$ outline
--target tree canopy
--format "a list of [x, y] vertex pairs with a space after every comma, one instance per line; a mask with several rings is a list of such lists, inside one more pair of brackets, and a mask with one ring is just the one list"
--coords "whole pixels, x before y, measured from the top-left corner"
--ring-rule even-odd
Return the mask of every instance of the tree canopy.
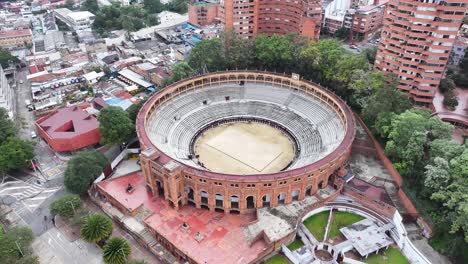
[[64, 217], [72, 217], [79, 208], [81, 208], [82, 204], [80, 197], [77, 195], [67, 195], [52, 202], [50, 206], [50, 210], [53, 215], [57, 215], [57, 214]]
[[338, 29], [335, 32], [335, 37], [339, 39], [342, 39], [343, 40], [348, 38], [350, 33], [350, 29], [345, 27], [342, 27]]
[[85, 1], [81, 3], [81, 11], [87, 11], [95, 13], [99, 11], [99, 8], [97, 0], [85, 0]]
[[103, 258], [105, 263], [108, 264], [126, 264], [131, 253], [131, 249], [128, 242], [124, 239], [119, 237], [114, 237], [110, 239], [109, 239], [103, 248]]
[[9, 51], [4, 50], [0, 50], [0, 63], [3, 69], [10, 67], [10, 62], [17, 63], [19, 62], [19, 59], [11, 54]]
[[81, 227], [80, 234], [81, 232], [81, 237], [85, 240], [89, 242], [101, 244], [108, 238], [109, 238], [112, 232], [113, 228], [112, 220], [106, 216], [101, 214], [90, 214], [85, 220], [85, 221]]
[[26, 141], [16, 137], [10, 137], [0, 145], [0, 172], [7, 172], [22, 168], [27, 167], [31, 164], [31, 160], [34, 156], [34, 144], [30, 141]]
[[142, 100], [136, 104], [132, 104], [126, 111], [127, 111], [130, 119], [133, 123], [134, 125], [136, 122], [137, 116], [139, 112], [139, 111], [144, 104], [145, 102], [145, 100]]
[[73, 193], [83, 195], [81, 194], [85, 194], [92, 183], [102, 172], [104, 168], [108, 163], [107, 159], [102, 153], [95, 151], [84, 150], [76, 153], [73, 157], [68, 163], [67, 167], [65, 171], [64, 178], [65, 187]]
[[101, 110], [98, 119], [100, 124], [99, 128], [100, 134], [101, 132], [102, 143], [108, 145], [121, 145], [129, 140], [134, 130], [134, 126], [131, 119], [129, 118], [129, 114], [123, 110], [119, 107], [114, 106], [110, 106]]
[[8, 137], [12, 137], [16, 135], [17, 131], [17, 129], [11, 119], [9, 119], [7, 110], [4, 108], [0, 107], [0, 144], [4, 144], [2, 143], [5, 142]]
[[[11, 230], [7, 230], [5, 234], [0, 234], [0, 264], [9, 264], [16, 263], [14, 264], [25, 263], [38, 263], [37, 258], [31, 255], [32, 253], [30, 246], [34, 239], [34, 235], [32, 231], [29, 227], [23, 226], [14, 226]], [[0, 233], [4, 232], [0, 228]]]
[[[118, 3], [114, 3], [111, 5], [100, 8], [98, 12], [94, 12], [96, 16], [92, 26], [99, 33], [105, 35], [108, 30], [113, 30], [124, 29], [131, 32], [136, 31], [142, 28], [159, 24], [157, 17], [152, 15], [140, 6], [135, 5], [125, 6], [121, 7]], [[89, 5], [93, 5], [91, 2]]]

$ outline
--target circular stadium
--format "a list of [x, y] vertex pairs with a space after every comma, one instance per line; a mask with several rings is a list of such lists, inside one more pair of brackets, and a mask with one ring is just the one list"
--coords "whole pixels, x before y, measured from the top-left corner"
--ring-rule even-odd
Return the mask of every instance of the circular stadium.
[[176, 206], [189, 204], [210, 209], [244, 213], [256, 208], [281, 204], [303, 199], [308, 195], [312, 195], [319, 189], [333, 184], [331, 176], [347, 163], [355, 133], [355, 125], [351, 110], [341, 99], [318, 85], [301, 79], [297, 76], [288, 76], [266, 72], [244, 71], [228, 71], [201, 75], [180, 81], [165, 88], [150, 98], [141, 109], [137, 119], [137, 132], [142, 148], [142, 167], [150, 190], [155, 194], [163, 196]]

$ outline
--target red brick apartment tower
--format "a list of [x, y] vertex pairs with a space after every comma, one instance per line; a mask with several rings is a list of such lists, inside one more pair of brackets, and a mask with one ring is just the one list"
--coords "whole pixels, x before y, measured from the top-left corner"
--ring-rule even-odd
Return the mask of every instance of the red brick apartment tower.
[[321, 0], [312, 0], [308, 1], [304, 0], [225, 0], [220, 2], [220, 16], [226, 30], [232, 30], [242, 36], [249, 37], [253, 37], [259, 34], [268, 34], [266, 35], [279, 34], [296, 33], [311, 39], [318, 39], [320, 31], [320, 24], [322, 13]]
[[203, 26], [219, 22], [219, 4], [207, 3], [199, 2], [189, 3], [188, 9], [189, 17], [189, 23], [198, 26]]
[[467, 0], [390, 0], [387, 5], [386, 13], [384, 17], [381, 40], [375, 62], [375, 67], [382, 71], [396, 74], [400, 81], [398, 88], [409, 93], [410, 98], [417, 104], [426, 105], [432, 102], [448, 61], [451, 50], [466, 11]]

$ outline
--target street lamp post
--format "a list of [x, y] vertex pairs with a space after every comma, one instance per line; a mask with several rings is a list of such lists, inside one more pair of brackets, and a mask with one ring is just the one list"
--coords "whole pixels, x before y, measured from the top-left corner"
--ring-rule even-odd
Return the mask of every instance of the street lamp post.
[[70, 203], [72, 207], [74, 214], [76, 214], [76, 213], [73, 202], [71, 201], [67, 201], [67, 203]]

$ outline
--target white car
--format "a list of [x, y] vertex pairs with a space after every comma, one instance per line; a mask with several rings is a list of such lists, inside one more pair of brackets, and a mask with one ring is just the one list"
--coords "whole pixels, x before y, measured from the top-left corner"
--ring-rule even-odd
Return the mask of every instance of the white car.
[[36, 132], [32, 131], [31, 132], [31, 138], [33, 139], [37, 137], [37, 136]]

